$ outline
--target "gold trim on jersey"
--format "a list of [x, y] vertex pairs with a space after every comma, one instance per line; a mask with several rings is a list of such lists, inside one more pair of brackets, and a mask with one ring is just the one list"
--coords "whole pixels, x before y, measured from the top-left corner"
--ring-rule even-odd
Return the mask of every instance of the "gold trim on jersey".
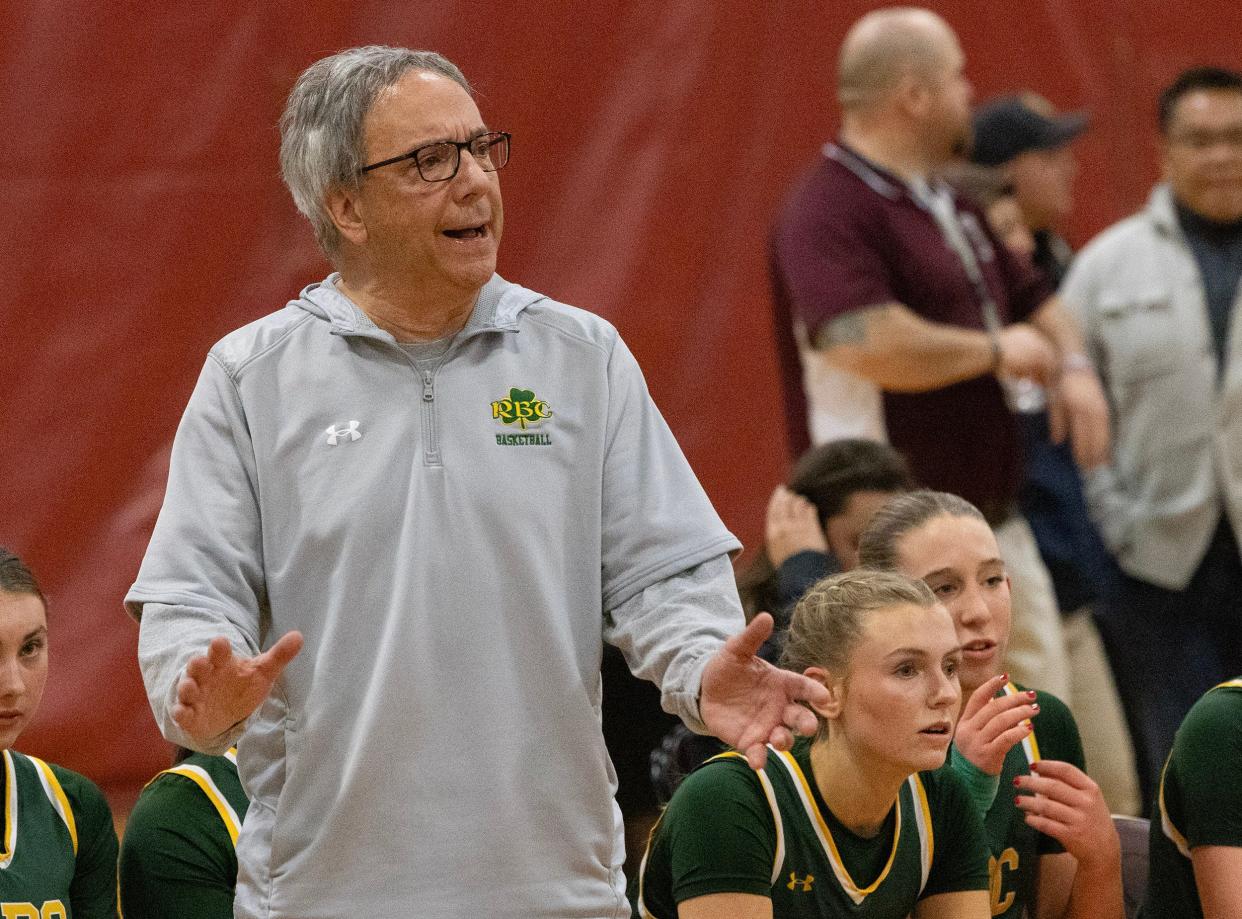
[[[5, 816], [3, 848], [0, 852], [0, 869], [8, 868], [14, 858], [17, 840], [18, 818], [18, 780], [12, 751], [4, 750], [3, 755], [6, 774], [5, 789]], [[67, 828], [75, 857], [78, 851], [78, 838], [73, 810], [61, 784], [48, 764], [36, 757], [21, 754], [33, 765], [43, 790], [53, 808]]]
[[18, 811], [17, 778], [11, 752], [4, 749], [3, 754], [6, 773], [4, 807], [5, 812], [3, 848], [0, 852], [0, 869], [9, 867], [15, 852], [18, 818]]
[[[776, 846], [770, 883], [774, 886], [782, 874], [782, 866], [785, 860], [785, 845], [783, 821], [770, 779], [764, 769], [754, 771], [761, 785], [774, 821], [776, 836]], [[710, 758], [706, 762], [727, 758], [739, 758], [745, 761], [745, 756], [737, 751], [727, 751]], [[768, 745], [769, 756], [779, 753], [774, 747]]]
[[652, 841], [663, 818], [663, 812], [649, 831], [647, 843], [639, 867], [637, 908], [641, 919], [657, 919], [646, 906], [644, 896], [645, 874]]
[[792, 755], [787, 752], [778, 752], [777, 758], [794, 779], [794, 786], [836, 877], [841, 887], [857, 906], [886, 879], [894, 864], [899, 847], [902, 821], [900, 794], [895, 803], [896, 815], [893, 833], [893, 844], [887, 863], [873, 883], [862, 889], [852, 879], [841, 858], [831, 831], [817, 805], [807, 779]]
[[[1042, 758], [1040, 752], [1032, 720], [1032, 729], [1028, 736], [1021, 741], [1021, 744], [1029, 764], [1033, 764]], [[1004, 685], [1003, 690], [1007, 695], [1019, 695], [1023, 692], [1016, 687], [1011, 681]]]
[[[764, 769], [755, 772], [760, 782], [774, 820], [776, 835], [776, 846], [770, 883], [774, 886], [781, 875], [781, 870], [785, 857], [785, 848], [783, 822], [770, 780]], [[645, 873], [652, 841], [662, 819], [662, 814], [649, 833], [647, 844], [639, 869], [638, 898], [637, 903], [640, 919], [658, 919], [646, 906], [644, 896]], [[745, 760], [744, 756], [736, 751], [726, 751], [709, 758], [704, 764], [728, 758], [739, 758]], [[768, 745], [769, 756], [778, 752]]]
[[1171, 757], [1166, 759], [1165, 765], [1162, 769], [1158, 793], [1158, 807], [1160, 814], [1161, 829], [1166, 837], [1173, 842], [1180, 853], [1187, 859], [1191, 859], [1191, 852], [1186, 837], [1176, 828], [1168, 814], [1165, 804], [1164, 791], [1165, 778]]
[[[179, 775], [193, 781], [203, 792], [215, 808], [223, 822], [233, 844], [236, 847], [241, 821], [234, 809], [206, 771], [200, 767], [192, 764], [182, 763], [160, 773], [156, 776], [167, 774]], [[235, 754], [235, 748], [231, 748], [229, 752]]]
[[916, 772], [907, 779], [912, 792], [912, 798], [918, 804], [914, 811], [914, 817], [919, 834], [920, 846], [921, 874], [920, 895], [929, 877], [934, 854], [934, 834], [930, 807], [926, 791], [919, 776]]
[[37, 769], [42, 786], [52, 805], [66, 825], [71, 838], [75, 858], [78, 851], [78, 837], [76, 827], [76, 823], [71, 806], [58, 779], [47, 763], [33, 756], [27, 756]]
[[[1191, 859], [1191, 851], [1186, 838], [1175, 826], [1166, 809], [1164, 794], [1165, 779], [1171, 758], [1171, 753], [1162, 768], [1158, 792], [1158, 807], [1162, 832], [1175, 846], [1181, 855], [1187, 859]], [[1217, 684], [1206, 692], [1222, 688], [1242, 688], [1242, 678], [1237, 678]]]

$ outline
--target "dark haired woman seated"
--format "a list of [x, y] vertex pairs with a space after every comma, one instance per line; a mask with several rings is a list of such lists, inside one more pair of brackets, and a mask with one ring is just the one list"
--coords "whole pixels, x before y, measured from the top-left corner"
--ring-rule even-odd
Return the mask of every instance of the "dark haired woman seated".
[[48, 675], [49, 645], [45, 599], [33, 575], [16, 555], [0, 547], [0, 764], [3, 770], [4, 839], [0, 841], [0, 907], [6, 919], [117, 919], [116, 880], [117, 842], [109, 807], [97, 786], [79, 774], [12, 749], [40, 703]]

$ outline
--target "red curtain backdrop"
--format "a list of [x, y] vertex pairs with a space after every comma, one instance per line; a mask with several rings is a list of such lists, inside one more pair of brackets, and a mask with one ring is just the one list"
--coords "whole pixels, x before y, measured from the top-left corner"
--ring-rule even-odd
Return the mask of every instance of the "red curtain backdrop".
[[[0, 28], [0, 175], [7, 206], [0, 211], [0, 260], [7, 291], [0, 303], [0, 539], [31, 562], [51, 595], [52, 675], [40, 714], [19, 746], [91, 775], [124, 804], [169, 756], [150, 716], [135, 660], [137, 629], [121, 608], [162, 499], [170, 439], [207, 350], [225, 332], [278, 307], [328, 269], [278, 179], [276, 121], [296, 74], [319, 56], [360, 43], [435, 48], [458, 62], [475, 84], [487, 123], [514, 132], [513, 160], [503, 175], [507, 221], [500, 270], [506, 277], [607, 317], [619, 327], [646, 370], [651, 389], [724, 519], [749, 546], [758, 540], [766, 496], [787, 469], [766, 273], [767, 226], [789, 183], [834, 132], [833, 73], [836, 49], [849, 23], [875, 4], [802, 0], [599, 0], [592, 4], [522, 0], [164, 4], [13, 1]], [[1242, 7], [1234, 3], [1040, 0], [1017, 4], [960, 0], [934, 6], [959, 30], [978, 98], [1033, 87], [1062, 107], [1090, 109], [1094, 125], [1081, 143], [1080, 208], [1068, 233], [1076, 244], [1140, 205], [1159, 172], [1153, 100], [1178, 69], [1203, 62], [1237, 66]]]

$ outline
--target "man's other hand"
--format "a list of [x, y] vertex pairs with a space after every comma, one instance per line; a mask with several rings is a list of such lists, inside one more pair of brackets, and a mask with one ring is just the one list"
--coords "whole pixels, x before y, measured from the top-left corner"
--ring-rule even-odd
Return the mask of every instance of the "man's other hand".
[[269, 694], [273, 685], [285, 667], [301, 650], [303, 639], [299, 632], [293, 631], [285, 634], [268, 650], [251, 658], [237, 656], [227, 638], [219, 637], [212, 640], [207, 653], [190, 659], [177, 688], [177, 700], [172, 709], [173, 720], [193, 739], [204, 744], [210, 742], [253, 713]]

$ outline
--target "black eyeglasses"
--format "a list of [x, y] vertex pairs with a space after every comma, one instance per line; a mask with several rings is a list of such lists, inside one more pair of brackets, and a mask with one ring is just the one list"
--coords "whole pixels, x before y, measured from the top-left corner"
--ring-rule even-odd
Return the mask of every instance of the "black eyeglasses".
[[495, 172], [504, 167], [509, 159], [511, 134], [507, 132], [488, 132], [465, 141], [445, 141], [428, 144], [403, 154], [362, 167], [361, 174], [408, 159], [413, 160], [422, 179], [429, 182], [447, 181], [453, 178], [459, 170], [462, 150], [468, 150], [484, 172]]

